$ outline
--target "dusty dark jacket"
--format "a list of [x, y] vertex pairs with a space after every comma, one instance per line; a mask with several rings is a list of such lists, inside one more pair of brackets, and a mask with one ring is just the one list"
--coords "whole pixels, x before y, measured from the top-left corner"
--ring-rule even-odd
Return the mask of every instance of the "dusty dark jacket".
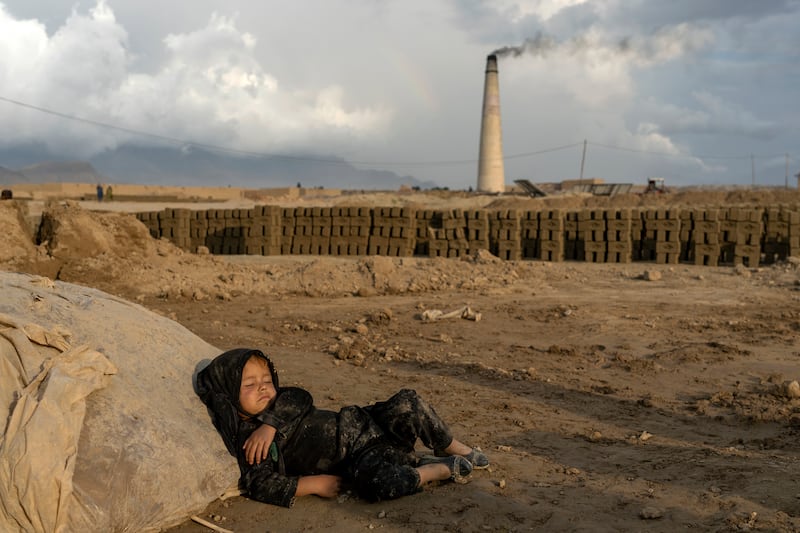
[[[315, 408], [310, 393], [302, 389], [293, 387], [279, 388], [277, 375], [271, 362], [262, 352], [250, 349], [235, 349], [220, 355], [197, 375], [197, 392], [211, 412], [212, 420], [231, 454], [237, 458], [241, 473], [240, 483], [251, 498], [264, 502], [288, 507], [292, 505], [299, 476], [326, 473], [344, 475], [359, 455], [381, 440], [382, 431], [363, 408], [354, 406], [346, 407], [337, 412]], [[238, 401], [242, 370], [248, 359], [253, 355], [264, 358], [268, 363], [277, 392], [276, 400], [258, 416], [243, 419]], [[244, 442], [262, 423], [276, 427], [275, 444], [267, 460], [251, 465], [247, 463], [243, 448]]]

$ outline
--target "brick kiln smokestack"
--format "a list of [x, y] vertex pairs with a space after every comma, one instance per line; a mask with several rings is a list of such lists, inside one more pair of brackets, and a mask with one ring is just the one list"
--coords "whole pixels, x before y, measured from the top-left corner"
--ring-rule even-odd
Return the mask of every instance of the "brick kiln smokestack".
[[479, 164], [477, 190], [483, 192], [499, 193], [505, 191], [504, 165], [503, 161], [499, 91], [497, 56], [493, 54], [487, 57], [480, 139]]

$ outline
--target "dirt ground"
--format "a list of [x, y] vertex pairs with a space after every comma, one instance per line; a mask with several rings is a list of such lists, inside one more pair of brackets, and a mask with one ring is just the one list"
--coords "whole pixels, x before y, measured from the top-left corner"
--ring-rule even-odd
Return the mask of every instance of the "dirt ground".
[[[60, 246], [24, 244], [13, 218], [0, 209], [0, 228], [18, 252], [12, 259], [0, 257], [0, 268], [44, 273], [130, 299], [174, 319], [221, 350], [242, 346], [262, 348], [277, 362], [283, 385], [298, 385], [310, 390], [319, 406], [330, 408], [385, 399], [402, 386], [415, 389], [431, 402], [461, 440], [483, 449], [492, 460], [489, 470], [475, 472], [467, 485], [443, 483], [401, 500], [368, 504], [345, 492], [338, 499], [300, 498], [292, 509], [277, 508], [238, 497], [215, 502], [197, 516], [235, 532], [353, 531], [375, 529], [386, 531], [800, 531], [800, 451], [800, 387], [792, 383], [800, 378], [800, 258], [756, 269], [684, 265], [506, 262], [484, 255], [464, 259], [206, 256], [184, 253], [165, 242], [142, 239], [131, 215], [87, 212], [80, 206], [58, 207], [63, 235]], [[454, 311], [468, 306], [481, 320], [456, 317], [430, 322], [423, 320], [426, 310]], [[91, 239], [67, 239], [78, 227], [110, 245], [81, 249]], [[735, 203], [774, 201], [745, 191], [736, 193]], [[189, 520], [169, 531], [184, 533], [210, 530]], [[696, 198], [698, 204], [731, 202], [730, 196]]]

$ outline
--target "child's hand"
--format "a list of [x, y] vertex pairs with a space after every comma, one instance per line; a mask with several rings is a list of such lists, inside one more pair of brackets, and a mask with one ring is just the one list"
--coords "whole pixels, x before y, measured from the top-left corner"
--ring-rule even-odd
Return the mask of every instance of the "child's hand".
[[331, 498], [335, 497], [339, 494], [341, 487], [341, 477], [332, 475], [314, 475], [310, 476], [303, 476], [299, 478], [295, 496], [315, 495], [326, 498]]
[[245, 442], [243, 446], [247, 462], [252, 465], [254, 463], [259, 464], [268, 457], [270, 446], [274, 438], [276, 431], [274, 427], [267, 425], [262, 425], [251, 434]]

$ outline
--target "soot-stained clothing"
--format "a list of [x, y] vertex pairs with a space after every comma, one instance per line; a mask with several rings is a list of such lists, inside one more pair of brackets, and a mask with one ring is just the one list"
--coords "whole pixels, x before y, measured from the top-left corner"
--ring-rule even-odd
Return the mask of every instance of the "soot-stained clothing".
[[[352, 483], [361, 497], [373, 501], [397, 498], [419, 491], [419, 475], [414, 467], [416, 460], [412, 453], [417, 439], [430, 449], [445, 449], [453, 439], [450, 431], [433, 409], [412, 390], [403, 389], [387, 400], [363, 407], [347, 406], [336, 412], [315, 407], [310, 392], [296, 387], [279, 387], [278, 376], [270, 359], [260, 351], [251, 349], [235, 349], [219, 355], [197, 375], [197, 392], [211, 412], [213, 422], [231, 454], [237, 458], [241, 473], [240, 484], [250, 497], [259, 501], [288, 507], [292, 505], [299, 476], [319, 474], [337, 474]], [[256, 416], [247, 416], [238, 404], [242, 370], [251, 356], [263, 358], [267, 362], [277, 394], [270, 406]], [[243, 447], [248, 437], [263, 423], [276, 428], [276, 435], [268, 458], [259, 464], [248, 464]]]

